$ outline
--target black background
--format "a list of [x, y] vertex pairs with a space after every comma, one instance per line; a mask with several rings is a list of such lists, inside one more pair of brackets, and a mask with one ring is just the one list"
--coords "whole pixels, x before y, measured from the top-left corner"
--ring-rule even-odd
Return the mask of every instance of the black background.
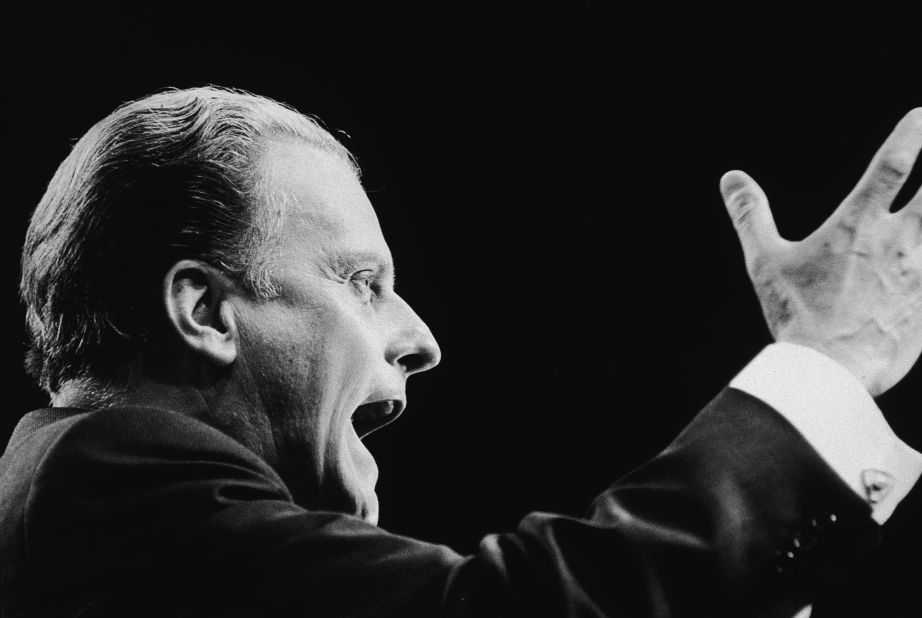
[[[408, 410], [398, 424], [368, 439], [381, 470], [382, 527], [471, 551], [484, 533], [511, 529], [531, 509], [580, 514], [599, 490], [659, 450], [770, 339], [744, 270], [738, 244], [716, 187], [726, 169], [744, 168], [767, 190], [781, 234], [795, 240], [815, 229], [850, 190], [875, 150], [903, 114], [921, 103], [919, 34], [909, 14], [890, 4], [886, 11], [720, 10], [661, 4], [643, 9], [576, 3], [563, 7], [475, 11], [461, 6], [370, 15], [358, 5], [334, 17], [305, 6], [299, 13], [254, 4], [241, 13], [144, 9], [132, 14], [25, 12], [11, 16], [4, 45], [7, 154], [1, 302], [6, 314], [2, 362], [8, 400], [0, 424], [3, 439], [23, 413], [46, 402], [20, 370], [24, 338], [17, 292], [19, 251], [30, 212], [74, 140], [120, 103], [167, 86], [225, 85], [271, 96], [321, 118], [355, 152], [397, 263], [399, 290], [434, 330], [444, 352], [440, 367], [410, 381]], [[922, 496], [917, 486], [888, 525], [884, 549], [866, 568], [827, 600], [826, 615], [893, 615], [918, 601], [911, 587], [920, 577]], [[903, 440], [922, 450], [922, 365], [878, 402]], [[919, 186], [918, 165], [910, 185]]]

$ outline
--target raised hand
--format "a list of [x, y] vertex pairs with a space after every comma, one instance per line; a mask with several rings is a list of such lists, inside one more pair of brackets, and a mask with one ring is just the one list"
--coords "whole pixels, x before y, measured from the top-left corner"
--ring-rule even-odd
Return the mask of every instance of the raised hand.
[[745, 172], [730, 171], [721, 178], [720, 189], [741, 241], [748, 271], [770, 329], [776, 340], [802, 344], [821, 351], [850, 369], [876, 397], [891, 387], [906, 375], [922, 352], [922, 189], [898, 212], [890, 212], [891, 205], [909, 174], [922, 146], [922, 108], [914, 108], [899, 123], [881, 147], [856, 187], [824, 224], [804, 240], [792, 242], [779, 237], [764, 191]]

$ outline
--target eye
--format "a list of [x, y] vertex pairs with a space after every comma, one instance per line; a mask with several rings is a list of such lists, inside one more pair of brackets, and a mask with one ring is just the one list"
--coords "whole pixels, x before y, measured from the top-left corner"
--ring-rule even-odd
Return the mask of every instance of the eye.
[[374, 271], [367, 270], [357, 272], [350, 276], [349, 280], [350, 284], [354, 287], [364, 302], [369, 302], [377, 295], [374, 283]]

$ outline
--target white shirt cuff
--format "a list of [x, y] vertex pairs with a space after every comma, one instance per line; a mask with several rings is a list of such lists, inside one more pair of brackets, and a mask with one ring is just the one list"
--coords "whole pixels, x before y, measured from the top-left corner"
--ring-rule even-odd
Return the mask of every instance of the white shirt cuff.
[[743, 391], [763, 401], [785, 417], [854, 491], [870, 502], [875, 520], [882, 525], [922, 474], [922, 455], [908, 446], [895, 435], [867, 390], [849, 370], [826, 355], [811, 348], [789, 343], [776, 343], [768, 346], [730, 382], [730, 387]]
[[812, 606], [808, 605], [800, 610], [793, 618], [810, 618], [812, 611]]

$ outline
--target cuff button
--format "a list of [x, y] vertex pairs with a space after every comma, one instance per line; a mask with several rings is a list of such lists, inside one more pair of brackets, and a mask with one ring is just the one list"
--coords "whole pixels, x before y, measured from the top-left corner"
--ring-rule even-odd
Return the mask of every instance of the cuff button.
[[885, 472], [874, 469], [865, 469], [861, 474], [861, 479], [865, 490], [867, 501], [872, 505], [881, 502], [889, 493], [892, 488], [894, 481], [893, 476]]

